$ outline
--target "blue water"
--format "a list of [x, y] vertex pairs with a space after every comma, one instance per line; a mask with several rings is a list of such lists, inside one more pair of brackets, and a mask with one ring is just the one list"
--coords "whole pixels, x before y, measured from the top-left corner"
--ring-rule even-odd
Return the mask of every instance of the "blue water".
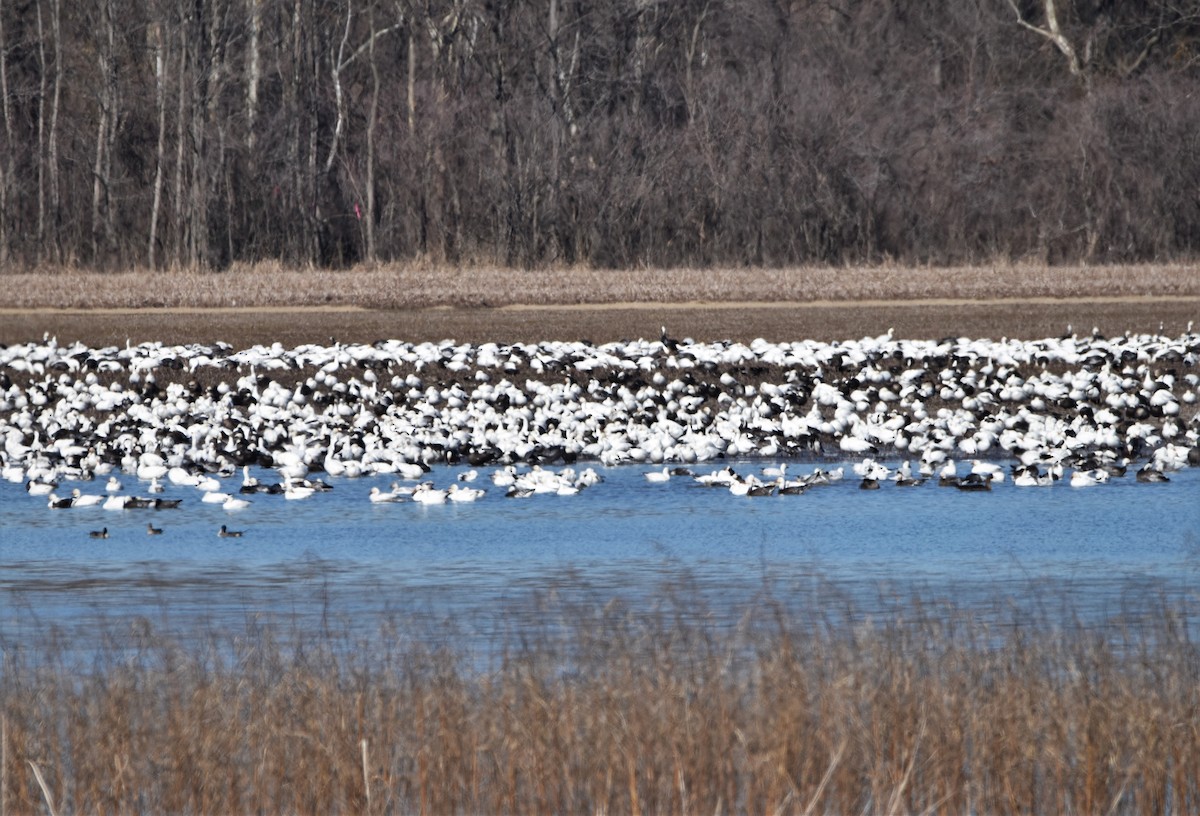
[[[1007, 481], [982, 494], [935, 486], [860, 491], [848, 468], [846, 480], [798, 496], [740, 497], [678, 477], [661, 486], [644, 481], [645, 467], [600, 468], [605, 481], [572, 497], [506, 498], [483, 468], [475, 485], [487, 488], [487, 496], [472, 504], [371, 504], [366, 497], [372, 485], [387, 489], [391, 478], [331, 479], [335, 489], [298, 502], [260, 493], [245, 510], [230, 512], [202, 501], [196, 488], [167, 485], [163, 498], [183, 498], [180, 509], [107, 511], [99, 507], [52, 510], [18, 484], [0, 483], [0, 628], [10, 637], [31, 626], [58, 625], [67, 629], [138, 616], [237, 625], [258, 614], [369, 621], [378, 613], [467, 621], [482, 629], [507, 625], [514, 601], [548, 591], [573, 592], [601, 602], [614, 596], [653, 606], [679, 580], [730, 616], [765, 593], [800, 603], [821, 603], [833, 595], [868, 613], [886, 596], [913, 592], [964, 607], [1068, 599], [1073, 613], [1109, 618], [1166, 598], [1190, 605], [1200, 585], [1200, 469], [1175, 472], [1169, 484], [1138, 484], [1131, 475], [1094, 487], [1017, 488]], [[440, 468], [428, 475], [439, 487], [451, 484], [462, 469]], [[243, 538], [218, 538], [219, 525], [246, 532]], [[132, 476], [124, 476], [126, 492], [148, 495]], [[87, 531], [108, 527], [110, 539], [91, 539]], [[741, 472], [752, 472], [766, 463], [735, 463]], [[147, 521], [165, 529], [159, 537], [146, 535]], [[99, 481], [83, 485], [84, 492], [102, 492]], [[241, 474], [224, 487], [236, 494]]]

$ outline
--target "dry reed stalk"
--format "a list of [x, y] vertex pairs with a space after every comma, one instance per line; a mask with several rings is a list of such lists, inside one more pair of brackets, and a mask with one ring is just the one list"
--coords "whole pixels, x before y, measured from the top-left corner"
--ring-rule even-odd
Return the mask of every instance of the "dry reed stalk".
[[30, 766], [43, 795], [46, 806], [51, 816], [57, 816], [57, 811], [55, 807], [53, 798], [50, 792], [40, 769], [36, 763], [32, 760], [27, 760]]
[[[425, 649], [389, 624], [381, 642], [332, 631], [283, 633], [272, 627], [219, 635], [226, 657], [215, 660], [152, 631], [117, 631], [86, 669], [45, 653], [12, 664], [0, 689], [8, 762], [53, 762], [63, 802], [73, 811], [301, 812], [781, 812], [1055, 812], [1112, 809], [1118, 812], [1188, 811], [1196, 801], [1200, 743], [1195, 717], [1200, 670], [1191, 641], [1164, 626], [1115, 637], [1078, 625], [1061, 628], [1021, 623], [996, 630], [955, 619], [956, 612], [896, 601], [892, 616], [869, 626], [852, 610], [813, 615], [777, 604], [728, 626], [714, 626], [699, 607], [672, 590], [669, 610], [540, 606], [525, 619], [555, 619], [555, 627], [533, 628], [496, 647], [504, 657], [492, 670], [469, 668], [460, 655]], [[50, 789], [24, 788], [6, 766], [4, 792], [15, 813], [37, 809]]]

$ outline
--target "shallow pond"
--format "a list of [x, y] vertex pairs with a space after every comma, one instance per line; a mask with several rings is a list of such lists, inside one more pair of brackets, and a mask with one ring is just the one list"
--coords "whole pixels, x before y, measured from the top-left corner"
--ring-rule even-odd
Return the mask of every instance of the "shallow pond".
[[[732, 615], [766, 593], [793, 605], [850, 601], [862, 615], [878, 611], [889, 599], [914, 593], [967, 608], [1069, 603], [1071, 614], [1102, 620], [1146, 613], [1162, 600], [1191, 606], [1200, 577], [1200, 469], [1173, 472], [1170, 484], [1139, 484], [1131, 474], [1094, 487], [1019, 488], [1007, 480], [988, 492], [966, 493], [929, 482], [919, 487], [861, 491], [854, 476], [798, 496], [736, 497], [683, 476], [653, 485], [642, 476], [649, 467], [598, 468], [605, 480], [575, 496], [540, 495], [508, 499], [483, 468], [475, 484], [489, 492], [468, 505], [373, 504], [366, 498], [372, 486], [388, 488], [389, 478], [330, 479], [335, 489], [298, 502], [260, 493], [240, 512], [201, 502], [196, 488], [168, 485], [162, 497], [184, 499], [179, 509], [110, 511], [97, 507], [49, 510], [44, 499], [28, 496], [20, 484], [0, 483], [0, 627], [9, 639], [47, 623], [85, 631], [96, 623], [138, 616], [230, 626], [260, 614], [306, 620], [372, 621], [381, 613], [459, 622], [477, 633], [511, 625], [514, 601], [553, 590], [603, 602], [613, 596], [652, 606], [681, 581], [706, 601], [714, 615]], [[439, 486], [451, 485], [463, 468], [438, 468], [427, 476]], [[754, 473], [767, 462], [734, 462], [739, 472]], [[218, 538], [221, 524], [245, 533], [241, 538]], [[126, 492], [145, 494], [145, 486], [127, 475]], [[109, 539], [92, 539], [88, 531], [108, 528]], [[99, 481], [84, 485], [86, 493], [103, 491]], [[241, 475], [224, 488], [237, 493]], [[148, 536], [148, 522], [165, 531]], [[791, 464], [797, 474], [812, 467]]]

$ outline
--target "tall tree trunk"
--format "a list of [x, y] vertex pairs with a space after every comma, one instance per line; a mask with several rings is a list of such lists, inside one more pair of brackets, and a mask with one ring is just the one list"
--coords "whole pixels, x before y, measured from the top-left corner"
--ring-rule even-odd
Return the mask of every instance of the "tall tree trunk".
[[258, 91], [261, 77], [260, 44], [261, 12], [261, 0], [249, 0], [249, 32], [248, 43], [246, 109], [247, 113], [247, 147], [252, 159], [256, 143], [256, 126], [259, 103], [259, 95]]
[[415, 132], [415, 89], [416, 57], [415, 20], [410, 20], [407, 30], [407, 123], [409, 135], [412, 136]]
[[[346, 19], [343, 33], [336, 55], [331, 55], [331, 77], [335, 94], [335, 105], [336, 117], [334, 129], [324, 167], [324, 173], [329, 175], [336, 159], [339, 143], [345, 127], [346, 114], [344, 93], [341, 81], [341, 71], [346, 67], [348, 63], [345, 51], [348, 45], [352, 22], [352, 13], [353, 7], [351, 2], [347, 2]], [[370, 41], [373, 48], [374, 36]]]
[[111, 197], [111, 155], [116, 129], [116, 70], [114, 9], [112, 0], [106, 0], [101, 9], [104, 41], [96, 51], [100, 70], [101, 84], [93, 176], [92, 221], [92, 249], [93, 263], [100, 264], [107, 263], [115, 238]]
[[4, 158], [0, 163], [0, 265], [7, 265], [10, 258], [9, 233], [9, 194], [14, 172], [14, 154], [16, 146], [13, 136], [12, 111], [10, 99], [7, 61], [7, 39], [4, 27], [4, 8], [0, 5], [0, 94], [2, 98], [0, 105], [4, 121], [5, 144], [3, 154]]
[[53, 247], [53, 257], [56, 262], [62, 262], [62, 237], [59, 233], [62, 222], [60, 194], [58, 143], [59, 117], [64, 68], [61, 27], [61, 0], [52, 0], [51, 11], [51, 24], [54, 41], [54, 57], [55, 63], [47, 151], [49, 183], [51, 229], [53, 233], [51, 240]]
[[156, 162], [147, 256], [149, 269], [154, 270], [157, 266], [158, 225], [160, 216], [165, 167], [166, 125], [166, 67], [168, 58], [162, 20], [152, 23], [150, 32], [155, 64], [155, 96], [158, 118], [158, 129], [155, 158]]
[[44, 258], [46, 233], [46, 166], [45, 161], [46, 139], [45, 116], [46, 84], [47, 65], [46, 60], [44, 27], [43, 23], [42, 2], [38, 0], [36, 4], [38, 47], [39, 81], [37, 124], [38, 138], [37, 167], [37, 260], [40, 264]]
[[190, 96], [187, 83], [189, 52], [189, 36], [186, 24], [180, 27], [180, 49], [178, 83], [178, 100], [175, 125], [176, 133], [176, 142], [174, 192], [172, 207], [173, 211], [174, 235], [171, 265], [180, 266], [187, 252], [187, 226], [190, 222], [190, 212], [191, 204], [185, 197], [187, 171], [185, 146], [186, 140], [187, 103]]
[[370, 13], [369, 61], [372, 79], [372, 93], [367, 122], [366, 197], [366, 255], [368, 263], [375, 263], [377, 256], [375, 225], [375, 188], [376, 184], [375, 175], [376, 134], [380, 85], [380, 75], [375, 46], [376, 37], [374, 7]]

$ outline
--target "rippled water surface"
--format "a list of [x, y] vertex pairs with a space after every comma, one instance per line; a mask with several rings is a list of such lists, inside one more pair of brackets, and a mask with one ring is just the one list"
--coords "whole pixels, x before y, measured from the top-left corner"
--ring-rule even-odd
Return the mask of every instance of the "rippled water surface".
[[[736, 609], [769, 589], [774, 597], [809, 603], [835, 590], [867, 608], [883, 593], [916, 589], [967, 606], [981, 598], [1033, 603], [1049, 587], [1098, 615], [1114, 615], [1138, 596], [1191, 599], [1200, 578], [1200, 473], [1195, 468], [1172, 474], [1171, 484], [1139, 485], [1131, 475], [1096, 487], [1017, 488], [1007, 481], [988, 493], [967, 493], [935, 485], [862, 491], [853, 477], [799, 496], [740, 497], [678, 477], [660, 486], [644, 481], [645, 467], [603, 468], [604, 482], [573, 497], [541, 496], [511, 500], [481, 471], [477, 485], [488, 488], [487, 496], [474, 504], [372, 504], [366, 499], [371, 486], [388, 487], [385, 478], [331, 480], [335, 489], [300, 502], [259, 494], [248, 509], [231, 512], [201, 501], [195, 488], [168, 486], [164, 497], [184, 499], [179, 510], [106, 511], [99, 507], [52, 510], [17, 484], [0, 484], [0, 622], [11, 633], [34, 622], [81, 626], [94, 619], [139, 615], [240, 622], [255, 614], [368, 616], [376, 612], [416, 613], [495, 624], [508, 602], [539, 590], [570, 586], [598, 598], [616, 595], [652, 604], [668, 583], [683, 578], [719, 608]], [[453, 483], [460, 469], [440, 468], [429, 475], [440, 487]], [[218, 538], [220, 524], [245, 532], [243, 538]], [[125, 476], [126, 492], [145, 492], [145, 486]], [[110, 539], [91, 539], [87, 533], [107, 526]], [[745, 462], [738, 470], [752, 473], [765, 463]], [[163, 528], [163, 535], [147, 535], [147, 522]], [[91, 493], [104, 489], [100, 481], [83, 486]], [[236, 493], [240, 477], [226, 487]]]

